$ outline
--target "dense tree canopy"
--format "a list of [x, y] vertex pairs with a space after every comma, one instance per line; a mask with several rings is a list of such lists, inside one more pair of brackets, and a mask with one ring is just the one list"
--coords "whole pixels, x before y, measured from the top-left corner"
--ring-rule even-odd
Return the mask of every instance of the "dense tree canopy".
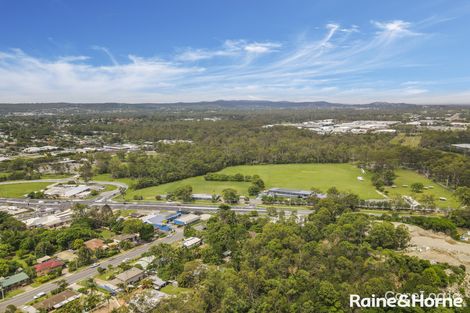
[[258, 218], [236, 215], [225, 206], [218, 215], [210, 219], [206, 230], [200, 233], [206, 245], [194, 250], [170, 247], [155, 247], [153, 252], [160, 261], [156, 266], [158, 273], [168, 279], [177, 279], [181, 286], [189, 287], [193, 290], [161, 302], [153, 312], [353, 312], [349, 307], [349, 294], [370, 295], [384, 295], [386, 291], [409, 292], [420, 290], [427, 292], [436, 292], [448, 286], [462, 281], [464, 272], [462, 268], [435, 264], [399, 253], [408, 244], [409, 234], [405, 226], [396, 227], [388, 222], [371, 221], [366, 215], [347, 212], [351, 209], [339, 204], [338, 199], [327, 199], [316, 213], [311, 213], [303, 224], [297, 224], [295, 215], [288, 216], [280, 215], [278, 223], [271, 223], [267, 217]]

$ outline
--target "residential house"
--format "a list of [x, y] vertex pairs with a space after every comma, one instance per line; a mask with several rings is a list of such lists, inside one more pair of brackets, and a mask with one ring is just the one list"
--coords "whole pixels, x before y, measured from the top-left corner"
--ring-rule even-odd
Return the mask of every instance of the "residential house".
[[55, 255], [58, 259], [63, 261], [66, 262], [71, 262], [77, 259], [79, 257], [72, 251], [74, 250], [66, 250], [59, 252], [56, 254]]
[[22, 272], [6, 277], [0, 277], [0, 291], [2, 295], [2, 298], [4, 298], [4, 292], [6, 291], [25, 284], [29, 281], [29, 277], [26, 273]]
[[203, 242], [202, 241], [200, 238], [196, 237], [189, 237], [183, 241], [183, 246], [187, 248], [191, 248], [195, 246], [199, 245]]
[[135, 234], [124, 234], [118, 235], [113, 238], [114, 243], [118, 244], [123, 241], [126, 241], [136, 243], [138, 242], [139, 238], [140, 237], [138, 233], [133, 233]]
[[35, 264], [34, 268], [36, 272], [37, 276], [47, 275], [50, 272], [56, 269], [62, 269], [65, 264], [61, 261], [56, 259], [51, 259], [47, 261], [36, 265]]
[[146, 256], [148, 257], [143, 257], [138, 260], [135, 264], [135, 265], [139, 265], [143, 268], [142, 269], [146, 270], [151, 263], [155, 260], [155, 256]]
[[138, 268], [134, 267], [132, 267], [132, 268], [121, 273], [117, 275], [116, 276], [115, 280], [112, 281], [116, 283], [118, 284], [121, 283], [125, 285], [132, 284], [133, 284], [141, 280], [145, 275], [144, 271]]
[[34, 305], [34, 307], [38, 310], [42, 310], [49, 311], [60, 308], [61, 307], [72, 301], [79, 299], [82, 295], [72, 290], [66, 290], [62, 292], [61, 292]]
[[84, 244], [89, 250], [95, 251], [99, 249], [106, 249], [107, 247], [103, 240], [96, 238], [84, 242]]
[[156, 275], [153, 275], [148, 277], [152, 282], [155, 289], [159, 290], [164, 287], [168, 284], [168, 281], [165, 281], [161, 279], [161, 278]]
[[47, 255], [45, 256], [44, 256], [40, 258], [37, 259], [37, 262], [38, 264], [43, 263], [51, 259], [51, 257]]

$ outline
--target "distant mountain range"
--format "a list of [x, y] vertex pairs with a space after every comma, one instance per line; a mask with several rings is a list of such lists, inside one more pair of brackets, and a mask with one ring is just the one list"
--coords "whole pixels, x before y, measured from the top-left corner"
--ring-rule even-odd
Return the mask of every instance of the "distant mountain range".
[[[232, 109], [254, 110], [271, 108], [276, 109], [334, 109], [348, 108], [367, 109], [411, 109], [426, 106], [421, 105], [402, 103], [375, 102], [367, 104], [349, 104], [333, 103], [324, 101], [306, 102], [274, 101], [254, 100], [219, 100], [215, 101], [189, 102], [165, 103], [138, 103], [134, 104], [124, 103], [13, 103], [9, 103], [0, 104], [0, 114], [47, 114], [105, 112], [159, 111], [169, 111], [191, 109], [205, 110]], [[432, 107], [438, 107], [436, 104]], [[461, 105], [454, 107], [463, 107]]]

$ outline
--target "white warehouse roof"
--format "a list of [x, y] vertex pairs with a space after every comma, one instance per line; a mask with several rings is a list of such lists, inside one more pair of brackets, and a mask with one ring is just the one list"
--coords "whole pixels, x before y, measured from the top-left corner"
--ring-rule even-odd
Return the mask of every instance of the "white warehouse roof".
[[193, 214], [184, 214], [173, 221], [177, 224], [182, 224], [186, 225], [194, 222], [199, 220], [200, 218], [200, 216]]

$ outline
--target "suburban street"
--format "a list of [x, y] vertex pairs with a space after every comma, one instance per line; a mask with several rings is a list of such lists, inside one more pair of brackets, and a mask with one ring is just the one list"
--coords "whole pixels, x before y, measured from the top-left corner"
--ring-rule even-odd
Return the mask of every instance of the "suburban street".
[[[109, 205], [112, 209], [131, 210], [140, 210], [157, 211], [161, 210], [172, 211], [182, 210], [203, 213], [214, 213], [220, 209], [216, 206], [207, 206], [188, 204], [153, 202], [117, 202], [110, 200], [118, 194], [120, 188], [127, 189], [127, 185], [117, 182], [100, 182], [95, 183], [115, 185], [117, 187], [115, 190], [104, 192], [94, 199], [84, 200], [64, 200], [12, 198], [0, 198], [0, 205], [10, 205], [35, 208], [57, 208], [63, 210], [69, 208], [78, 203], [90, 206], [98, 206]], [[100, 266], [106, 267], [110, 264], [114, 266], [118, 265], [125, 259], [133, 259], [138, 257], [143, 253], [147, 251], [154, 245], [165, 243], [172, 243], [183, 239], [183, 229], [179, 228], [171, 237], [165, 237], [137, 247], [133, 249], [101, 262]], [[37, 293], [42, 292], [47, 293], [56, 288], [56, 284], [52, 281], [30, 290], [4, 301], [0, 302], [0, 312], [4, 311], [7, 306], [11, 304], [20, 307], [33, 300], [33, 298]], [[70, 284], [75, 283], [94, 276], [97, 273], [95, 268], [88, 267], [75, 272], [67, 274], [57, 279], [64, 279]], [[256, 211], [263, 214], [267, 212], [267, 208], [251, 206], [235, 206], [230, 209], [241, 214]], [[36, 180], [39, 182], [47, 181], [52, 183], [65, 182], [69, 179], [50, 179], [48, 180]], [[302, 216], [310, 214], [311, 210], [298, 210], [297, 215]], [[37, 182], [33, 181], [16, 181], [15, 183]], [[0, 184], [8, 184], [12, 182], [0, 182]], [[291, 211], [286, 210], [286, 214], [289, 215]]]
[[[100, 262], [100, 266], [105, 267], [105, 268], [110, 264], [117, 267], [124, 259], [134, 259], [138, 257], [143, 253], [148, 251], [152, 246], [164, 243], [170, 244], [183, 239], [183, 229], [181, 228], [176, 230], [175, 233], [170, 237], [165, 237], [146, 244], [142, 245], [106, 260]], [[33, 298], [37, 293], [42, 292], [47, 293], [58, 287], [53, 280], [31, 290], [25, 292], [7, 300], [0, 302], [0, 312], [3, 312], [8, 305], [12, 304], [18, 307], [20, 307], [33, 300]], [[62, 276], [56, 280], [65, 279], [70, 284], [76, 283], [85, 279], [92, 277], [97, 274], [96, 268], [90, 268], [88, 267], [81, 270]]]

